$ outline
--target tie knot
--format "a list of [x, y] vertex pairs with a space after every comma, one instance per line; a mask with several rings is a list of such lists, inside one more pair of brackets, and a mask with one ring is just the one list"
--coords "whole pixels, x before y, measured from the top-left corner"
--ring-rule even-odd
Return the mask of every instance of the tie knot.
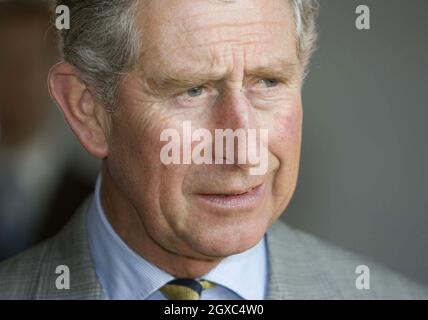
[[202, 291], [211, 288], [215, 286], [215, 284], [209, 281], [205, 280], [183, 279], [176, 279], [171, 281], [161, 288], [160, 291], [170, 300], [200, 300]]

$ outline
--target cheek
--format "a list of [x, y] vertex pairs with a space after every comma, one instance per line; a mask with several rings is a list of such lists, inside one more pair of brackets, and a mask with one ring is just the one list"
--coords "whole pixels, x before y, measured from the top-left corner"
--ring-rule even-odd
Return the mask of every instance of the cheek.
[[302, 107], [300, 102], [296, 101], [292, 106], [282, 111], [275, 112], [273, 116], [271, 129], [269, 133], [270, 146], [271, 152], [282, 160], [284, 156], [291, 156], [300, 150], [302, 126]]
[[277, 215], [281, 214], [291, 198], [295, 188], [297, 181], [299, 167], [301, 139], [302, 119], [302, 111], [301, 104], [297, 101], [292, 107], [276, 112], [272, 121], [272, 133], [269, 137], [269, 148], [272, 155], [275, 160], [277, 169], [274, 177], [272, 194], [274, 198], [274, 210]]
[[[149, 194], [151, 200], [167, 195], [174, 198], [174, 193], [181, 190], [180, 187], [186, 166], [182, 165], [167, 164], [163, 164], [160, 157], [162, 148], [171, 141], [161, 141], [161, 133], [165, 130], [172, 129], [180, 133], [182, 132], [182, 124], [179, 119], [173, 116], [166, 116], [159, 113], [137, 113], [135, 109], [133, 117], [131, 112], [129, 118], [122, 117], [121, 123], [117, 127], [116, 132], [114, 132], [116, 149], [113, 153], [117, 158], [117, 154], [121, 154], [123, 160], [119, 160], [120, 165], [127, 168], [120, 168], [128, 171], [135, 190], [133, 193], [140, 198]], [[176, 148], [180, 149], [179, 141]], [[143, 191], [146, 195], [141, 195]]]
[[112, 116], [109, 146], [110, 151], [107, 162], [110, 173], [122, 191], [130, 198], [137, 202], [146, 194], [151, 190], [152, 192], [158, 188], [157, 183], [153, 178], [153, 173], [158, 170], [159, 162], [159, 136], [157, 132], [159, 124], [154, 118], [149, 118], [141, 111], [145, 105], [131, 103], [127, 101], [122, 100], [120, 106]]

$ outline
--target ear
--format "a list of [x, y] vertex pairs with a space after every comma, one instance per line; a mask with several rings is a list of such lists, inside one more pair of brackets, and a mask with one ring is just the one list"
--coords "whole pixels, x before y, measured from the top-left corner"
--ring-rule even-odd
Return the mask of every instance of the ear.
[[108, 116], [103, 106], [97, 102], [85, 84], [80, 80], [76, 69], [68, 63], [64, 62], [60, 62], [51, 68], [49, 75], [48, 82], [49, 89], [51, 96], [59, 107], [70, 127], [80, 142], [89, 153], [94, 156], [101, 159], [108, 156], [108, 145], [107, 141], [108, 127]]

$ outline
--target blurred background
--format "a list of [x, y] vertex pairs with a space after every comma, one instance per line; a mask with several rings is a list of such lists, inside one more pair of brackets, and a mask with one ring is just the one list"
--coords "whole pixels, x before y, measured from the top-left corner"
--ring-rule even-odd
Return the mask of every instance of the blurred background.
[[[363, 253], [423, 283], [428, 283], [428, 53], [428, 1], [424, 0], [321, 0], [319, 23], [320, 41], [303, 91], [304, 113], [304, 127], [300, 178], [295, 195], [283, 218], [290, 224], [357, 252]], [[355, 28], [355, 8], [361, 4], [369, 5], [371, 13], [371, 30], [361, 32]]]
[[[288, 223], [341, 246], [366, 255], [420, 282], [428, 283], [428, 169], [428, 127], [426, 123], [428, 116], [428, 2], [424, 0], [320, 0], [321, 12], [319, 19], [320, 40], [303, 93], [305, 119], [300, 177], [295, 196], [282, 218]], [[69, 218], [82, 200], [92, 191], [99, 164], [88, 156], [73, 137], [61, 116], [47, 95], [46, 78], [49, 66], [59, 59], [48, 12], [39, 1], [0, 1], [0, 260], [18, 252], [56, 232]], [[371, 8], [371, 31], [357, 31], [355, 9], [362, 3]]]
[[66, 222], [80, 204], [92, 191], [98, 164], [86, 155], [72, 136], [61, 115], [49, 97], [46, 82], [48, 70], [59, 58], [56, 40], [56, 34], [47, 4], [43, 1], [8, 1], [0, 0], [0, 193], [0, 260], [7, 258], [52, 235]]

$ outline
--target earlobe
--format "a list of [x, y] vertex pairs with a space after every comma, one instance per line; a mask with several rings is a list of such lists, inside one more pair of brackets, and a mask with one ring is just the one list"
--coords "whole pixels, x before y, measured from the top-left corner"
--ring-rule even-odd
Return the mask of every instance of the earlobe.
[[108, 156], [108, 146], [106, 132], [107, 129], [97, 116], [96, 108], [103, 108], [93, 97], [90, 91], [85, 84], [81, 81], [75, 68], [66, 62], [62, 62], [52, 67], [49, 74], [48, 85], [51, 96], [63, 114], [68, 124], [85, 149], [92, 155], [101, 159]]

